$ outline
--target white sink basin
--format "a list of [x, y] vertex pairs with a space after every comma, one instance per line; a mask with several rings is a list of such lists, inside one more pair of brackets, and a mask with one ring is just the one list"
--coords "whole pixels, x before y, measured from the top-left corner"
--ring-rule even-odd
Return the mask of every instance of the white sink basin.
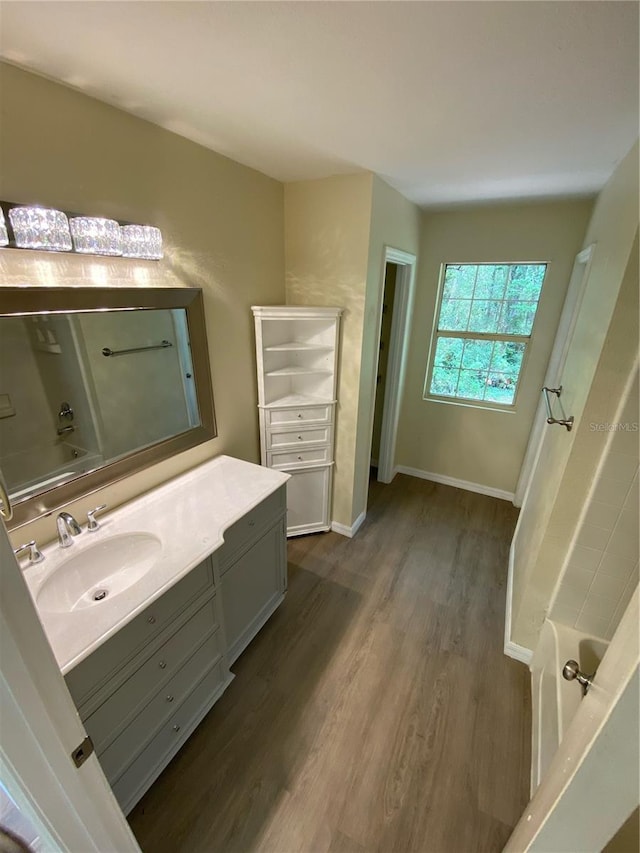
[[44, 610], [56, 612], [70, 612], [90, 607], [97, 607], [128, 589], [146, 575], [154, 566], [162, 552], [162, 541], [150, 533], [137, 532], [113, 536], [83, 549], [65, 559], [44, 582], [36, 597], [38, 606]]

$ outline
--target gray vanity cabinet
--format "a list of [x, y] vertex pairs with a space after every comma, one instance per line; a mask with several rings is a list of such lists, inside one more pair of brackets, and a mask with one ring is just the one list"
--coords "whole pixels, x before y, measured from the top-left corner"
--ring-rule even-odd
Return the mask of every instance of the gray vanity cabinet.
[[232, 678], [225, 663], [225, 645], [211, 559], [209, 557], [67, 674], [66, 681], [104, 771], [123, 810], [129, 812], [220, 696]]
[[125, 813], [129, 812], [183, 744], [234, 677], [228, 669], [283, 600], [286, 589], [286, 493], [283, 485], [228, 528], [224, 534], [224, 544], [66, 674], [66, 682], [112, 789]]
[[287, 589], [286, 552], [286, 492], [282, 487], [229, 529], [225, 535], [225, 543], [218, 553], [221, 579], [220, 588], [227, 646], [227, 664], [231, 665], [256, 635], [282, 601]]

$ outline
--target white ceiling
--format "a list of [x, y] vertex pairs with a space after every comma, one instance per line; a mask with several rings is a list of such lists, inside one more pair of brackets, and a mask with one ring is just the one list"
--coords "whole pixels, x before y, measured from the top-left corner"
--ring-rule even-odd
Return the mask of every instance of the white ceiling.
[[600, 189], [638, 134], [638, 3], [632, 2], [295, 2], [1, 2], [0, 54], [10, 61], [45, 74], [286, 182], [370, 169], [419, 205], [434, 206], [485, 200], [586, 194]]

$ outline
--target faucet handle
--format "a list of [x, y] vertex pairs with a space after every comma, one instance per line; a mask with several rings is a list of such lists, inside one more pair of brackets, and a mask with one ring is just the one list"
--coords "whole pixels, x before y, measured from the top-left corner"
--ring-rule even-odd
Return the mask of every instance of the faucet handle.
[[31, 540], [31, 541], [20, 546], [14, 550], [14, 554], [18, 557], [22, 551], [29, 550], [29, 564], [35, 564], [44, 561], [44, 556], [40, 551], [35, 540]]
[[87, 528], [88, 531], [95, 531], [99, 529], [100, 525], [95, 519], [95, 514], [102, 512], [108, 508], [106, 504], [103, 504], [87, 512], [88, 523]]

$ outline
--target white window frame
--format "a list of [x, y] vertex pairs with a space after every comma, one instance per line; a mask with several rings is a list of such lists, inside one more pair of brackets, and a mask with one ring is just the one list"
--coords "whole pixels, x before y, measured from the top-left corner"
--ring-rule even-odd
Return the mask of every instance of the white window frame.
[[[549, 260], [505, 261], [450, 261], [442, 262], [440, 267], [437, 298], [435, 307], [423, 389], [423, 400], [432, 402], [512, 413], [516, 413], [518, 400], [538, 319], [540, 305], [551, 264]], [[464, 331], [438, 330], [438, 324], [441, 308], [446, 270], [448, 266], [465, 266], [497, 266], [544, 265], [546, 269], [537, 303], [533, 324], [529, 335], [513, 335]], [[475, 400], [471, 398], [440, 395], [435, 394], [430, 391], [438, 337], [452, 337], [464, 340], [489, 340], [503, 342], [514, 342], [524, 344], [524, 352], [517, 380], [513, 403], [503, 403], [487, 400]]]

